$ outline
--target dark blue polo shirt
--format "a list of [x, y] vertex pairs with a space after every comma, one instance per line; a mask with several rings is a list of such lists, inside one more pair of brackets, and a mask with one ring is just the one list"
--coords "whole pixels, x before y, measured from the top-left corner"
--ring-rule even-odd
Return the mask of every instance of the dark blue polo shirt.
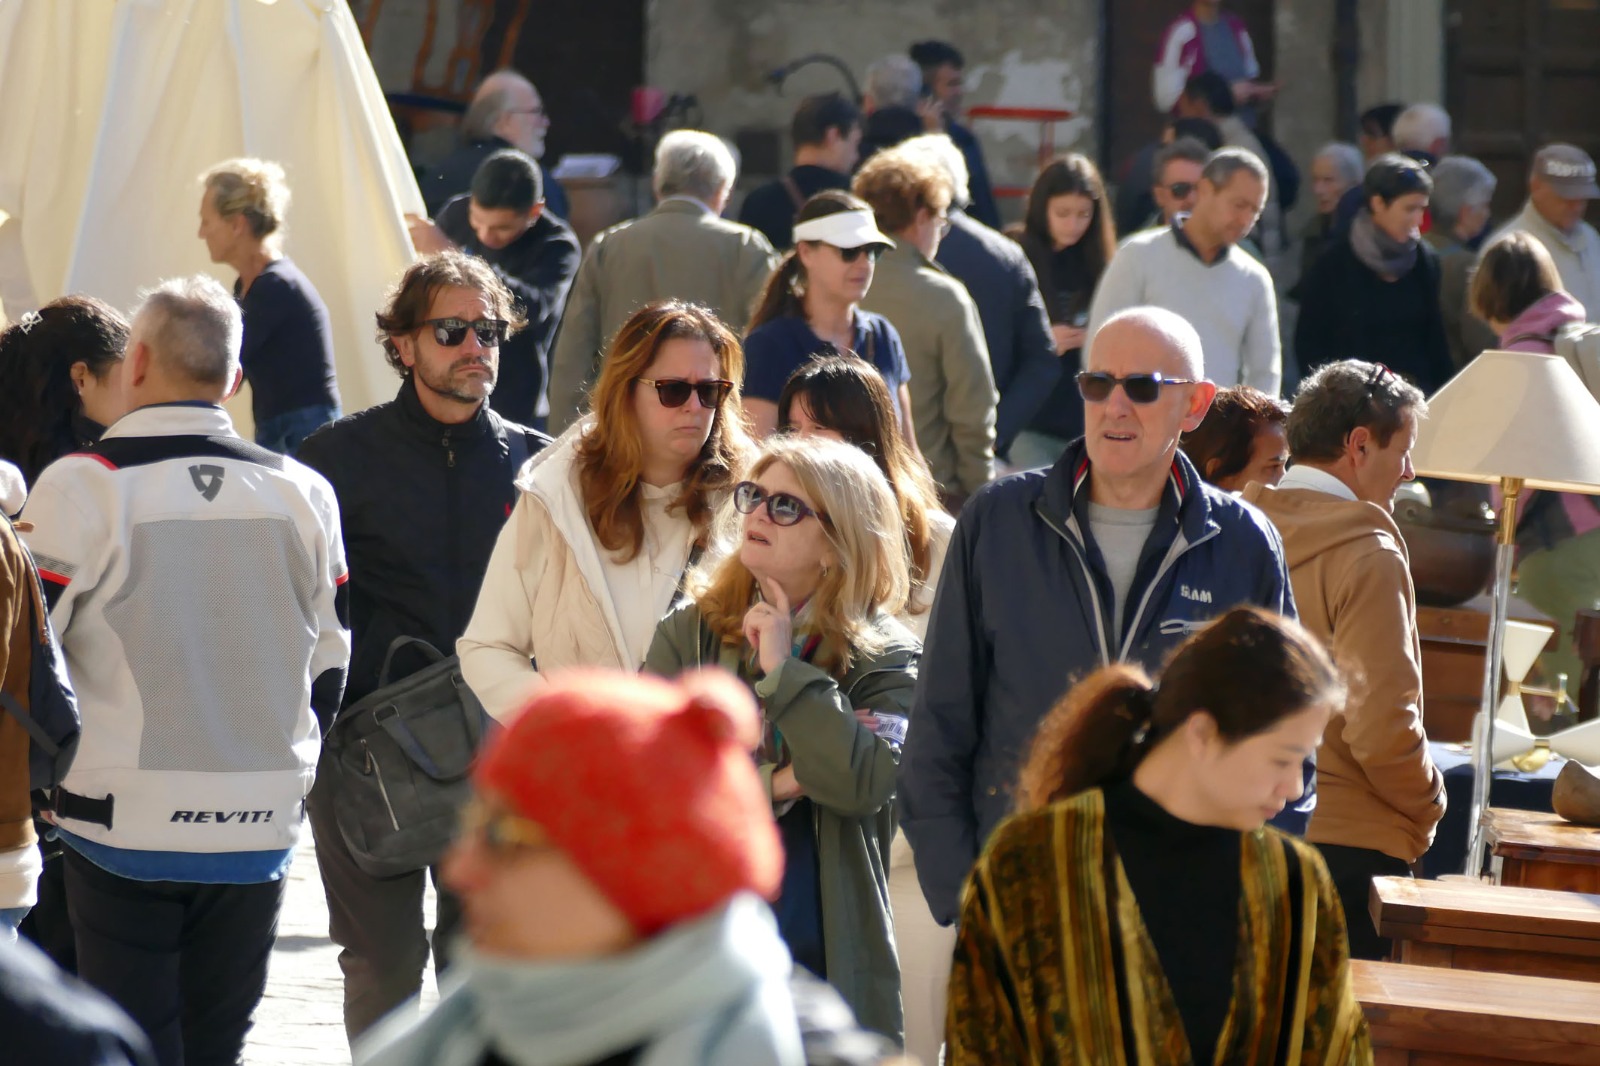
[[[816, 356], [839, 353], [835, 346], [818, 338], [802, 316], [786, 316], [769, 321], [750, 333], [744, 340], [745, 370], [743, 393], [745, 397], [777, 402], [788, 379], [795, 371]], [[900, 386], [908, 382], [910, 375], [901, 341], [893, 326], [882, 316], [858, 309], [856, 313], [853, 352], [874, 364], [882, 374], [893, 398]]]

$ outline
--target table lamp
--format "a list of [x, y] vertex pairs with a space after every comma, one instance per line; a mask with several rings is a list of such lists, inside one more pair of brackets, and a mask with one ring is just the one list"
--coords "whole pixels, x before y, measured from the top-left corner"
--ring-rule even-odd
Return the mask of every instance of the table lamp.
[[1417, 475], [1497, 485], [1503, 497], [1498, 523], [1488, 650], [1480, 708], [1473, 725], [1474, 782], [1469, 822], [1471, 837], [1465, 874], [1475, 877], [1482, 874], [1485, 845], [1485, 819], [1494, 759], [1496, 717], [1503, 666], [1518, 503], [1526, 489], [1600, 494], [1600, 406], [1564, 357], [1490, 350], [1479, 355], [1429, 401], [1429, 416], [1422, 421], [1412, 459]]

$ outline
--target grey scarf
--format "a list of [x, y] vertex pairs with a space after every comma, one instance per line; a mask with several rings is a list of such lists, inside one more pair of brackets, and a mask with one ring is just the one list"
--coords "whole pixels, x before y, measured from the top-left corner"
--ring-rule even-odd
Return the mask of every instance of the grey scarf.
[[674, 927], [624, 954], [597, 959], [544, 964], [482, 955], [463, 945], [433, 1013], [419, 1021], [395, 1017], [366, 1036], [354, 1056], [361, 1066], [478, 1066], [491, 1048], [515, 1066], [578, 1066], [642, 1045], [641, 1066], [799, 1066], [804, 1060], [788, 977], [793, 966], [765, 901], [743, 892], [715, 912]]
[[1395, 240], [1377, 227], [1369, 207], [1363, 206], [1353, 218], [1350, 230], [1350, 243], [1357, 258], [1367, 267], [1384, 278], [1395, 279], [1403, 277], [1415, 266], [1419, 252], [1420, 239], [1412, 238], [1403, 242]]

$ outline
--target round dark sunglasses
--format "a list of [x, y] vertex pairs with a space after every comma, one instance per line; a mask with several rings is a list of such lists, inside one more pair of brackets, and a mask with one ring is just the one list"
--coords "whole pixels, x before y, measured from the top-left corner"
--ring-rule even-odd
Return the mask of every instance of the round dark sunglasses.
[[456, 347], [463, 343], [469, 329], [475, 333], [479, 345], [485, 348], [497, 347], [505, 340], [509, 326], [507, 321], [495, 319], [481, 319], [470, 321], [460, 318], [450, 317], [425, 320], [422, 325], [432, 327], [434, 339], [442, 347]]
[[731, 381], [715, 379], [693, 382], [682, 379], [665, 379], [655, 380], [641, 377], [636, 379], [639, 383], [654, 387], [661, 405], [667, 408], [678, 408], [686, 404], [691, 394], [696, 395], [702, 408], [716, 409], [728, 395], [734, 385]]
[[1088, 402], [1103, 402], [1107, 400], [1117, 385], [1121, 385], [1130, 401], [1141, 405], [1155, 403], [1160, 397], [1162, 387], [1166, 385], [1182, 385], [1195, 383], [1194, 379], [1180, 379], [1166, 378], [1160, 372], [1132, 374], [1121, 378], [1105, 372], [1085, 371], [1077, 375], [1077, 383], [1081, 397]]
[[807, 517], [815, 517], [821, 520], [822, 516], [793, 495], [781, 492], [769, 493], [756, 483], [744, 480], [735, 487], [733, 498], [735, 506], [742, 514], [752, 514], [765, 503], [768, 517], [774, 524], [785, 527], [795, 525]]
[[1178, 199], [1185, 199], [1195, 191], [1196, 183], [1179, 181], [1171, 183], [1165, 187], [1171, 196]]

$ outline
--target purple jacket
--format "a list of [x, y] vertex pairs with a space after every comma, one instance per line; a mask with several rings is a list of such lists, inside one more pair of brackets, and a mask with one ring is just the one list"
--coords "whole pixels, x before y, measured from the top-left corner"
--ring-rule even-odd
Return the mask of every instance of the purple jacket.
[[1545, 295], [1527, 308], [1510, 323], [1500, 337], [1498, 346], [1503, 350], [1530, 352], [1542, 354], [1555, 354], [1554, 337], [1561, 327], [1571, 323], [1584, 323], [1587, 319], [1584, 307], [1563, 290]]

